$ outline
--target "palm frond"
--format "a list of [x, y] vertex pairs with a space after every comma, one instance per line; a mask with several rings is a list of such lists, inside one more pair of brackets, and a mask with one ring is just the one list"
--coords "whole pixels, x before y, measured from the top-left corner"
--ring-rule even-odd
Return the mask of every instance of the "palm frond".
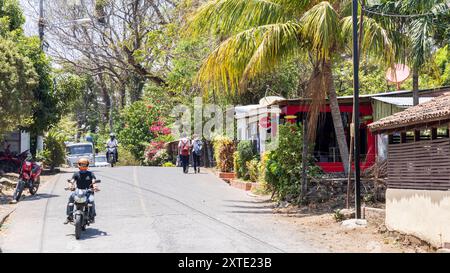
[[229, 38], [217, 47], [207, 58], [203, 63], [197, 75], [197, 83], [205, 89], [224, 90], [227, 92], [234, 92], [242, 90], [240, 87], [244, 87], [246, 80], [251, 78], [261, 72], [272, 70], [275, 65], [283, 61], [285, 57], [295, 54], [299, 51], [298, 36], [301, 27], [297, 24], [292, 22], [288, 22], [283, 24], [273, 24], [261, 26], [244, 31]]
[[232, 36], [220, 44], [204, 61], [197, 74], [196, 81], [204, 90], [212, 89], [217, 90], [234, 91], [238, 89], [238, 84], [247, 65], [263, 36], [267, 26], [261, 26], [244, 31], [236, 35]]
[[199, 8], [188, 22], [187, 26], [190, 34], [208, 33], [227, 35], [253, 27], [264, 25], [277, 23], [285, 21], [289, 19], [289, 15], [286, 10], [280, 2], [285, 0], [211, 0]]
[[280, 4], [286, 11], [287, 13], [292, 15], [292, 17], [300, 18], [303, 13], [308, 9], [317, 4], [321, 1], [319, 0], [271, 0], [273, 1]]
[[[367, 53], [375, 57], [384, 62], [388, 65], [393, 65], [395, 61], [395, 53], [396, 49], [392, 41], [388, 31], [381, 26], [375, 19], [369, 17], [363, 16], [363, 33], [361, 47], [361, 53]], [[341, 20], [342, 38], [345, 42], [352, 42], [352, 16], [347, 16], [349, 17], [345, 17]], [[360, 23], [359, 16], [358, 18], [358, 29]]]
[[301, 41], [299, 38], [301, 29], [300, 25], [294, 22], [289, 22], [282, 24], [273, 24], [268, 27], [258, 47], [255, 51], [248, 63], [243, 73], [242, 82], [244, 88], [247, 80], [252, 78], [262, 72], [273, 70], [276, 66], [288, 58], [297, 55], [302, 50]]
[[339, 41], [340, 23], [338, 15], [329, 2], [323, 1], [309, 9], [300, 19], [299, 23], [302, 27], [302, 38], [310, 42], [310, 50], [316, 53], [317, 57], [320, 59], [329, 59], [334, 49], [337, 45]]
[[433, 31], [433, 26], [429, 19], [425, 18], [420, 18], [412, 22], [410, 36], [411, 44], [412, 46], [411, 51], [410, 60], [414, 67], [418, 69], [425, 63], [427, 59], [431, 54], [432, 39], [431, 38]]

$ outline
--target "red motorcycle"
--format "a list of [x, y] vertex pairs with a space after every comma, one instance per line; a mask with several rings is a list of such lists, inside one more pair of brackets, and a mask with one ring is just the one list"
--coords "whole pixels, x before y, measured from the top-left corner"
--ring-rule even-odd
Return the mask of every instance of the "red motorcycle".
[[40, 177], [42, 169], [37, 163], [24, 160], [21, 166], [19, 174], [19, 180], [16, 187], [13, 197], [14, 201], [19, 201], [24, 189], [29, 189], [29, 193], [32, 195], [36, 194], [39, 187], [40, 181]]

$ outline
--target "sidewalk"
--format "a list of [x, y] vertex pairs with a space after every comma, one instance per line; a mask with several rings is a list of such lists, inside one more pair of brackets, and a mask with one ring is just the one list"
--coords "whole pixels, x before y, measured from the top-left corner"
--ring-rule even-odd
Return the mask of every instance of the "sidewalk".
[[[12, 195], [14, 191], [14, 188], [8, 187], [10, 188], [4, 188], [2, 189], [2, 193], [0, 193], [0, 231], [2, 226], [7, 219], [15, 210], [20, 202], [16, 204], [9, 204], [12, 199]], [[54, 173], [56, 174], [46, 175], [42, 175], [41, 178], [41, 184], [37, 194], [39, 194], [39, 191], [48, 184], [48, 182], [54, 181], [59, 177], [60, 173]], [[21, 198], [27, 198], [30, 196], [26, 190], [23, 195], [26, 196]]]

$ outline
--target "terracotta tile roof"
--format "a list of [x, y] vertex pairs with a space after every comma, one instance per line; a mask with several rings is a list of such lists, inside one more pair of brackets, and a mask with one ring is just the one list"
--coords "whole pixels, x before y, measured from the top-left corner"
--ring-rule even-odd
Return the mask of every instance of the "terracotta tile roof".
[[450, 92], [448, 92], [431, 100], [409, 108], [405, 110], [379, 120], [369, 125], [368, 126], [371, 131], [377, 131], [399, 129], [416, 125], [418, 126], [439, 121], [450, 120]]

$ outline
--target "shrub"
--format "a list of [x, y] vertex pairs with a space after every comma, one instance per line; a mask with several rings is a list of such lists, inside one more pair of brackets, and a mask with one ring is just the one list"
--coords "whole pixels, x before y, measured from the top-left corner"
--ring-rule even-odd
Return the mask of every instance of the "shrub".
[[246, 161], [246, 165], [248, 172], [249, 177], [251, 181], [256, 182], [258, 181], [259, 172], [259, 168], [258, 167], [259, 162], [257, 159], [253, 159], [247, 162]]
[[[302, 131], [301, 127], [294, 124], [286, 124], [279, 127], [279, 146], [269, 154], [266, 165], [265, 178], [268, 183], [271, 187], [278, 195], [278, 197], [282, 199], [288, 195], [297, 195], [300, 193], [300, 189], [302, 173]], [[316, 176], [320, 173], [320, 169], [314, 164], [312, 158], [308, 157], [308, 176], [312, 177]]]
[[237, 176], [237, 177], [241, 177], [240, 171], [241, 167], [241, 162], [239, 156], [239, 154], [236, 150], [233, 154], [233, 169]]
[[261, 154], [261, 159], [259, 163], [258, 164], [258, 172], [259, 174], [258, 181], [264, 183], [266, 182], [265, 176], [266, 178], [266, 169], [268, 158], [269, 160], [270, 151], [266, 151]]
[[119, 160], [117, 165], [124, 166], [139, 166], [140, 164], [141, 163], [137, 160], [136, 160], [134, 156], [130, 151], [123, 147], [119, 145], [118, 150]]
[[175, 164], [174, 164], [171, 162], [166, 162], [161, 165], [164, 167], [176, 167]]
[[145, 151], [144, 156], [144, 164], [151, 166], [160, 166], [169, 159], [169, 156], [165, 148], [165, 142], [161, 141], [152, 141], [149, 145]]
[[217, 168], [222, 172], [231, 172], [233, 169], [234, 160], [233, 159], [233, 155], [235, 151], [235, 144], [230, 138], [223, 136], [219, 136], [214, 138], [213, 143], [215, 162], [216, 160]]
[[236, 161], [236, 166], [239, 168], [235, 168], [235, 172], [237, 173], [237, 176], [246, 180], [250, 179], [249, 171], [247, 167], [247, 162], [248, 162], [254, 158], [257, 154], [251, 141], [247, 140], [245, 140], [238, 143], [237, 148], [238, 158]]
[[40, 155], [43, 160], [44, 165], [48, 166], [52, 172], [56, 167], [58, 167], [65, 162], [65, 154], [64, 137], [63, 135], [52, 130], [50, 130], [45, 138], [44, 143], [44, 149]]

